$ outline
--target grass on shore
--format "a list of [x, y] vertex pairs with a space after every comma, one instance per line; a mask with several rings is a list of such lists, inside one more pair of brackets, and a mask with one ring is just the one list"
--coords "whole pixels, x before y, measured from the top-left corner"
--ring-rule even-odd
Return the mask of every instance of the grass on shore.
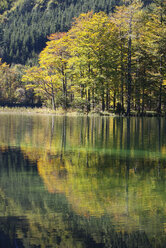
[[54, 110], [50, 108], [43, 107], [39, 108], [35, 107], [36, 108], [26, 107], [0, 107], [0, 113], [5, 113], [18, 114], [48, 114], [60, 116], [62, 115], [62, 116], [66, 115], [67, 116], [83, 116], [87, 115], [90, 116], [94, 115], [101, 116], [115, 116], [115, 114], [114, 113], [110, 113], [105, 111], [106, 112], [98, 112], [92, 111], [87, 114], [87, 112], [84, 112], [80, 110], [71, 109], [65, 110], [63, 108], [59, 108], [55, 110]]
[[[67, 110], [67, 111], [62, 108], [59, 108], [55, 110], [49, 108], [43, 107], [39, 108], [35, 107], [36, 108], [24, 107], [0, 107], [0, 113], [23, 114], [42, 114], [46, 115], [51, 114], [49, 115], [66, 116], [86, 116], [84, 115], [93, 116], [120, 116], [117, 114], [113, 113], [113, 111], [111, 112], [106, 112], [108, 111], [102, 112], [98, 112], [92, 111], [87, 114], [87, 112], [84, 112], [80, 110], [70, 109]], [[152, 117], [159, 116], [156, 111], [147, 111], [142, 115], [138, 115], [136, 111], [131, 111], [131, 116], [141, 116]], [[164, 112], [161, 116], [165, 116]], [[126, 116], [124, 115], [119, 115], [121, 116]]]
[[[71, 114], [78, 115], [79, 113], [80, 112], [72, 111], [66, 111], [61, 108], [60, 108], [56, 110], [54, 110], [50, 108], [43, 107], [39, 108], [37, 107], [33, 108], [29, 107], [0, 107], [0, 113], [10, 113], [17, 114], [15, 113], [22, 114], [45, 114], [60, 115], [64, 115]], [[81, 116], [81, 113], [80, 114]]]

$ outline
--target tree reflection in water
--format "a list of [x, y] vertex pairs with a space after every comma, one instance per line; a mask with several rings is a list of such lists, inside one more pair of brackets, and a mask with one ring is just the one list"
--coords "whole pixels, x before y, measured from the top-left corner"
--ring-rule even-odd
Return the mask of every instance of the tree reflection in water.
[[[26, 116], [6, 116], [1, 117], [0, 143], [1, 147], [0, 156], [0, 214], [1, 218], [0, 235], [8, 247], [29, 247], [141, 247], [165, 247], [165, 219], [166, 215], [165, 200], [165, 152], [166, 142], [164, 130], [165, 120], [138, 119], [106, 118], [30, 117]], [[158, 129], [159, 135], [155, 136]]]

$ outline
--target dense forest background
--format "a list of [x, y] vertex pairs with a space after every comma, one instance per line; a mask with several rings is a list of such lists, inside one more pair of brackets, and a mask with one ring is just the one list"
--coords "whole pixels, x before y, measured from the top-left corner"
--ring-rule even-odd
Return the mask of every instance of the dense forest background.
[[[95, 12], [103, 11], [107, 13], [113, 12], [115, 7], [122, 4], [124, 2], [121, 0], [1, 0], [0, 5], [0, 21], [0, 56], [8, 63], [34, 64], [37, 60], [37, 54], [39, 54], [45, 46], [47, 40], [47, 36], [53, 33], [60, 31], [68, 31], [70, 27], [74, 17], [78, 17], [82, 13], [86, 13], [91, 10]], [[145, 6], [151, 2], [151, 0], [143, 0]]]

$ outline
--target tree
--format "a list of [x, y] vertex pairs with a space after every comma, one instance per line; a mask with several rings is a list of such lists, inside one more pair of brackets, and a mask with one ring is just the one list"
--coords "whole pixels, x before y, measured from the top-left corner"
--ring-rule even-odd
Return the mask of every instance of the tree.
[[69, 57], [68, 46], [69, 40], [65, 33], [56, 33], [50, 37], [50, 41], [47, 44], [46, 48], [42, 51], [40, 55], [39, 60], [40, 67], [47, 71], [48, 77], [52, 77], [52, 76], [56, 78], [56, 85], [60, 90], [61, 93], [62, 91], [62, 100], [64, 109], [68, 108], [67, 107], [67, 99], [68, 81], [68, 77], [70, 70], [68, 66], [68, 61]]
[[70, 49], [73, 63], [72, 66], [74, 71], [77, 76], [75, 77], [77, 82], [76, 83], [80, 85], [81, 91], [81, 96], [87, 98], [88, 102], [87, 111], [90, 111], [91, 98], [94, 105], [96, 97], [97, 101], [102, 103], [102, 110], [105, 111], [105, 105], [109, 110], [109, 94], [114, 77], [117, 67], [117, 30], [115, 25], [111, 22], [106, 14], [102, 12], [94, 14], [90, 11], [89, 13], [80, 15], [80, 17], [76, 19], [70, 31], [68, 36], [73, 37], [73, 41], [70, 45]]
[[49, 77], [47, 71], [39, 67], [33, 67], [27, 70], [26, 69], [26, 73], [23, 77], [23, 82], [27, 82], [27, 84], [26, 88], [29, 89], [33, 89], [36, 93], [37, 95], [41, 96], [43, 100], [51, 100], [52, 104], [52, 108], [55, 109], [55, 93], [57, 89], [55, 86], [55, 81], [56, 79], [54, 75]]
[[27, 70], [26, 75], [24, 75], [23, 80], [27, 82], [32, 82], [32, 84], [29, 84], [28, 87], [31, 87], [42, 96], [44, 94], [46, 98], [50, 99], [52, 103], [52, 108], [55, 109], [56, 107], [56, 98], [59, 94], [63, 96], [63, 106], [66, 110], [67, 106], [67, 86], [68, 72], [68, 68], [67, 64], [69, 55], [67, 51], [67, 40], [64, 34], [60, 34], [58, 33], [51, 36], [50, 40], [47, 44], [46, 48], [41, 52], [39, 59], [39, 67], [34, 67]]
[[159, 114], [161, 114], [162, 100], [163, 83], [165, 71], [166, 62], [165, 55], [165, 49], [166, 41], [165, 43], [166, 25], [166, 20], [165, 22], [166, 16], [166, 1], [164, 0], [155, 0], [155, 3], [156, 5], [154, 9], [154, 13], [156, 16], [155, 21], [159, 22], [158, 23], [158, 28], [156, 31], [156, 36], [157, 34], [159, 38], [158, 43], [158, 48], [159, 66], [159, 70], [158, 72], [160, 76], [159, 77], [159, 86], [158, 101], [158, 105], [157, 110]]
[[[116, 10], [112, 18], [114, 22], [119, 28], [119, 35], [121, 44], [120, 48], [120, 52], [121, 56], [120, 55], [121, 73], [121, 92], [122, 90], [121, 97], [121, 102], [123, 106], [123, 82], [124, 78], [123, 74], [124, 66], [124, 57], [125, 55], [126, 56], [127, 64], [126, 70], [126, 74], [127, 102], [127, 115], [130, 115], [131, 105], [132, 84], [132, 65], [133, 41], [136, 37], [135, 31], [136, 29], [139, 18], [140, 13], [142, 6], [143, 6], [141, 1], [137, 0], [132, 0], [134, 1], [125, 1], [125, 5], [116, 8]], [[125, 46], [127, 46], [127, 53], [124, 55], [124, 51], [125, 52], [123, 48]], [[123, 42], [125, 42], [124, 46]]]

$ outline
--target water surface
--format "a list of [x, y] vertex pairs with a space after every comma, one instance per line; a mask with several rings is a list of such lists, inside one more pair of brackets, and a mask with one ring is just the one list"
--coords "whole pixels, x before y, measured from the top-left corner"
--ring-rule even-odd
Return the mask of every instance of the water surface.
[[24, 115], [0, 114], [0, 247], [54, 247], [83, 248], [90, 247], [151, 248], [166, 247], [166, 154], [166, 120], [162, 118], [144, 118], [74, 117], [34, 116]]

